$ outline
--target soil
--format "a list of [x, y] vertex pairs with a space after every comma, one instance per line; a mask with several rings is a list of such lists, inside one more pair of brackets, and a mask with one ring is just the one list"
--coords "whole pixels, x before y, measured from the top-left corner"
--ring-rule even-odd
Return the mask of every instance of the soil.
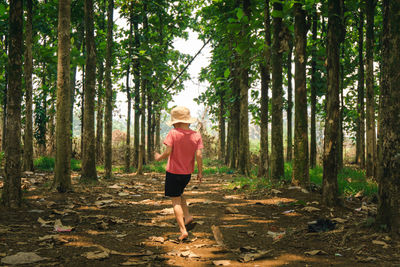
[[[185, 193], [197, 226], [190, 232], [189, 240], [180, 243], [175, 240], [179, 235], [170, 200], [163, 195], [164, 174], [150, 173], [140, 176], [132, 174], [116, 174], [113, 180], [102, 180], [92, 185], [78, 183], [78, 174], [73, 174], [74, 192], [61, 194], [48, 190], [53, 178], [50, 173], [26, 173], [22, 179], [24, 191], [24, 207], [17, 211], [0, 210], [0, 256], [2, 260], [19, 252], [33, 252], [45, 259], [25, 266], [122, 266], [126, 265], [149, 266], [211, 266], [215, 265], [242, 266], [400, 266], [400, 245], [383, 232], [378, 232], [369, 226], [377, 206], [356, 198], [344, 200], [343, 207], [330, 209], [320, 205], [320, 192], [309, 192], [287, 185], [280, 188], [251, 191], [241, 188], [227, 189], [226, 185], [233, 180], [232, 175], [217, 175], [206, 177], [202, 184], [197, 184], [193, 178]], [[309, 223], [319, 219], [327, 219], [335, 225], [324, 232], [309, 232]], [[3, 261], [0, 266], [8, 265]]]

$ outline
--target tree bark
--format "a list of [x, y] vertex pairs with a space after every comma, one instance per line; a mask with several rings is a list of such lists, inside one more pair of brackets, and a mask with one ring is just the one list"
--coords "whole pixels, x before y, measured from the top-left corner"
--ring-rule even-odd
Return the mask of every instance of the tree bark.
[[324, 137], [323, 177], [322, 194], [322, 201], [325, 206], [333, 206], [338, 204], [338, 189], [337, 176], [338, 170], [337, 162], [338, 164], [337, 152], [339, 128], [338, 121], [339, 123], [339, 48], [340, 42], [339, 42], [341, 18], [340, 17], [340, 0], [328, 0], [328, 12], [329, 16], [328, 25], [327, 48], [327, 80], [326, 111], [327, 111], [325, 124]]
[[[287, 91], [288, 89], [287, 110], [287, 152], [286, 159], [288, 162], [292, 161], [293, 148], [292, 141], [292, 120], [293, 98], [292, 76], [292, 56], [293, 44], [292, 35], [290, 32], [289, 43], [289, 49], [287, 55], [287, 78], [288, 86]], [[305, 19], [304, 22], [305, 24]]]
[[152, 132], [152, 123], [153, 113], [152, 106], [153, 102], [152, 99], [151, 90], [149, 87], [147, 90], [147, 155], [147, 162], [151, 162], [153, 159], [153, 154], [152, 150], [153, 145]]
[[264, 23], [265, 37], [264, 44], [263, 59], [260, 65], [261, 79], [261, 101], [260, 114], [261, 118], [260, 127], [260, 159], [258, 173], [258, 177], [269, 177], [269, 157], [268, 150], [269, 152], [268, 143], [268, 92], [270, 80], [270, 66], [271, 52], [270, 48], [271, 44], [271, 30], [270, 19], [269, 4], [269, 0], [266, 0], [264, 8]]
[[[131, 136], [130, 132], [131, 126], [131, 93], [129, 85], [130, 69], [130, 63], [127, 64], [126, 77], [126, 89], [128, 106], [127, 111], [127, 132], [126, 141], [125, 162], [125, 171], [128, 172], [130, 171], [131, 155], [131, 146], [130, 142]], [[129, 40], [128, 57], [130, 60], [132, 52], [132, 47], [133, 29], [132, 20], [130, 20]]]
[[[140, 123], [140, 85], [141, 81], [140, 76], [140, 64], [138, 60], [137, 59], [134, 63], [134, 68], [133, 73], [135, 81], [134, 100], [135, 101], [134, 108], [134, 157], [133, 166], [138, 168], [139, 149]], [[135, 42], [135, 49], [138, 50], [140, 46], [139, 32], [138, 25], [137, 17], [135, 17], [133, 21], [134, 28]]]
[[226, 132], [225, 121], [225, 92], [220, 90], [219, 95], [219, 103], [220, 101], [219, 110], [219, 147], [218, 160], [223, 161], [225, 157], [225, 136]]
[[364, 15], [363, 11], [360, 11], [359, 18], [359, 23], [358, 32], [359, 36], [358, 45], [358, 58], [359, 62], [358, 71], [358, 86], [357, 111], [358, 113], [356, 130], [357, 128], [356, 139], [356, 162], [363, 170], [365, 167], [365, 121], [364, 98], [364, 58], [363, 54], [364, 20]]
[[72, 190], [71, 177], [71, 155], [70, 116], [68, 116], [70, 111], [71, 90], [70, 89], [70, 49], [71, 45], [70, 40], [71, 0], [59, 0], [58, 31], [58, 56], [57, 79], [57, 92], [56, 127], [56, 154], [54, 178], [53, 188], [56, 188], [60, 192], [64, 192]]
[[107, 43], [106, 56], [105, 79], [105, 139], [104, 143], [105, 167], [105, 177], [108, 179], [112, 178], [112, 112], [113, 108], [112, 104], [113, 100], [113, 92], [111, 80], [112, 53], [113, 45], [113, 16], [114, 0], [109, 0], [108, 4], [107, 13], [108, 20], [107, 23]]
[[93, 0], [85, 0], [85, 20], [86, 42], [86, 72], [85, 79], [84, 102], [84, 112], [83, 141], [83, 150], [81, 180], [97, 180], [95, 145], [95, 133], [94, 114], [95, 110], [94, 103], [96, 92], [95, 88], [96, 74], [96, 55], [94, 35]]
[[9, 42], [10, 40], [8, 63], [9, 75], [7, 97], [7, 104], [6, 123], [7, 133], [5, 137], [5, 174], [1, 200], [4, 206], [10, 208], [17, 208], [21, 206], [21, 199], [22, 195], [21, 188], [21, 111], [22, 89], [22, 80], [23, 26], [23, 0], [10, 0], [9, 9]]
[[294, 144], [293, 174], [292, 179], [292, 183], [296, 185], [300, 185], [301, 187], [308, 188], [310, 184], [309, 175], [308, 152], [308, 125], [307, 102], [306, 75], [306, 67], [307, 57], [306, 52], [307, 40], [306, 35], [307, 31], [306, 27], [305, 12], [302, 8], [302, 3], [296, 3], [295, 6], [295, 121]]
[[312, 39], [313, 43], [311, 50], [312, 55], [311, 56], [311, 82], [310, 80], [311, 90], [310, 98], [311, 106], [311, 115], [310, 122], [311, 120], [310, 147], [310, 167], [315, 169], [316, 165], [317, 152], [316, 137], [316, 111], [317, 95], [316, 97], [317, 90], [316, 77], [317, 73], [317, 69], [316, 65], [317, 57], [316, 53], [317, 49], [317, 38], [318, 20], [318, 16], [315, 10], [313, 14], [312, 35]]
[[[234, 169], [237, 168], [238, 164], [239, 145], [240, 127], [241, 127], [240, 122], [240, 87], [238, 77], [239, 74], [237, 70], [237, 62], [233, 62], [231, 69], [231, 74], [233, 78], [232, 85], [232, 89], [234, 102], [232, 103], [231, 110], [231, 119], [230, 117], [232, 128], [231, 136], [232, 140], [231, 143], [232, 145], [230, 157], [230, 168]], [[238, 58], [237, 54], [234, 51], [234, 60], [237, 60]]]
[[377, 224], [386, 226], [392, 233], [392, 237], [399, 239], [400, 233], [400, 201], [399, 197], [400, 193], [400, 175], [399, 171], [400, 167], [400, 158], [399, 154], [400, 148], [400, 121], [399, 117], [400, 101], [400, 72], [398, 66], [400, 59], [400, 21], [399, 17], [400, 11], [400, 1], [395, 1], [383, 0], [383, 29], [382, 64], [382, 78], [379, 119], [379, 137], [378, 141], [379, 145], [378, 153], [377, 178], [379, 185], [379, 199], [377, 219]]
[[374, 84], [373, 61], [374, 31], [374, 19], [375, 7], [374, 0], [367, 0], [366, 3], [367, 28], [366, 37], [366, 177], [374, 177], [374, 166], [376, 159], [376, 144], [375, 121], [375, 103]]
[[[249, 135], [248, 102], [249, 78], [250, 61], [248, 56], [249, 52], [249, 48], [250, 44], [246, 44], [246, 48], [243, 52], [240, 57], [241, 62], [240, 73], [240, 122], [239, 151], [239, 172], [247, 176], [249, 175], [250, 156], [249, 145]], [[247, 39], [250, 38], [250, 31], [248, 23], [243, 23], [242, 27], [241, 36], [242, 42], [247, 42]], [[244, 13], [250, 20], [250, 0], [243, 0], [243, 7]]]
[[[273, 36], [271, 61], [272, 71], [272, 106], [271, 110], [272, 114], [271, 129], [271, 138], [274, 142], [271, 142], [271, 179], [281, 179], [284, 175], [283, 143], [283, 121], [282, 117], [283, 101], [282, 78], [282, 55], [283, 49], [281, 46], [282, 18], [278, 17], [273, 17]], [[273, 2], [273, 9], [278, 12], [282, 12], [282, 4], [279, 2]]]
[[33, 119], [32, 114], [32, 70], [33, 72], [32, 50], [32, 0], [27, 0], [27, 10], [26, 33], [26, 39], [25, 62], [24, 70], [25, 78], [25, 82], [26, 90], [25, 94], [26, 112], [25, 120], [24, 143], [24, 158], [23, 169], [27, 171], [33, 171], [34, 167], [33, 162], [33, 128], [32, 124]]

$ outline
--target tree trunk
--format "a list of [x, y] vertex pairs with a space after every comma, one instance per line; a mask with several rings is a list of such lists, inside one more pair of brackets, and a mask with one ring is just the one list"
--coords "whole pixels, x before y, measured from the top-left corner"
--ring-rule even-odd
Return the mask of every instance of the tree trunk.
[[109, 179], [112, 178], [112, 112], [113, 108], [112, 104], [113, 100], [113, 92], [111, 80], [112, 53], [113, 45], [113, 16], [114, 0], [109, 0], [108, 4], [107, 13], [108, 20], [107, 23], [107, 43], [106, 56], [105, 79], [105, 139], [104, 143], [105, 167], [105, 177]]
[[130, 138], [131, 114], [131, 94], [129, 86], [129, 70], [130, 66], [128, 63], [126, 78], [127, 102], [128, 100], [127, 117], [127, 132], [126, 141], [125, 160], [125, 172], [129, 172], [130, 170], [130, 161], [131, 161], [130, 157], [131, 151], [130, 142]]
[[[344, 82], [344, 68], [343, 64], [340, 64], [340, 78], [339, 83], [340, 97], [339, 124], [338, 145], [338, 150], [337, 148], [338, 156], [338, 171], [342, 170], [343, 166], [343, 150], [344, 152], [343, 146], [344, 142], [343, 123], [343, 118], [344, 102], [343, 98]], [[344, 57], [344, 47], [345, 46], [341, 45], [341, 55], [343, 59]]]
[[[104, 162], [104, 153], [103, 146], [104, 148], [103, 139], [103, 131], [104, 109], [104, 97], [105, 93], [104, 86], [104, 66], [103, 61], [105, 57], [101, 56], [98, 61], [98, 76], [97, 99], [97, 105], [96, 128], [96, 162], [99, 164]], [[101, 30], [106, 31], [105, 26], [105, 18], [107, 5], [106, 4], [106, 0], [104, 0], [99, 4], [101, 11], [101, 18], [99, 26]]]
[[60, 192], [64, 192], [72, 190], [71, 177], [71, 154], [70, 117], [68, 116], [70, 111], [70, 57], [70, 30], [71, 8], [71, 4], [70, 0], [59, 0], [58, 33], [58, 56], [57, 79], [57, 91], [56, 136], [56, 159], [53, 188], [56, 188]]
[[[142, 162], [140, 164], [144, 165], [146, 161], [145, 157], [146, 153], [146, 119], [145, 121], [146, 115], [146, 111], [145, 107], [146, 99], [147, 83], [147, 79], [142, 79], [142, 83], [141, 102], [140, 104], [141, 108], [141, 114], [140, 137], [139, 158], [141, 157]], [[142, 175], [142, 172], [138, 173]]]
[[311, 89], [310, 101], [311, 103], [311, 116], [310, 121], [311, 119], [310, 148], [310, 167], [315, 169], [316, 165], [317, 152], [316, 139], [316, 107], [317, 99], [316, 95], [317, 89], [317, 84], [316, 78], [317, 70], [316, 66], [317, 56], [316, 54], [317, 50], [317, 43], [316, 45], [317, 38], [318, 20], [318, 16], [316, 11], [314, 11], [313, 16], [312, 33], [312, 37], [313, 43], [311, 50], [312, 55], [311, 56], [311, 83], [310, 81]]
[[366, 151], [366, 177], [374, 177], [374, 166], [376, 159], [376, 144], [375, 121], [375, 110], [374, 87], [373, 59], [374, 33], [374, 19], [375, 7], [374, 0], [367, 0], [366, 3], [367, 28], [366, 37]]
[[[139, 126], [140, 122], [140, 85], [141, 81], [140, 76], [140, 64], [138, 60], [137, 59], [134, 63], [134, 69], [133, 73], [135, 81], [134, 100], [135, 101], [134, 108], [134, 158], [133, 165], [134, 167], [138, 167], [139, 150], [139, 142], [140, 130]], [[135, 49], [138, 50], [140, 46], [139, 32], [137, 19], [134, 19], [133, 23], [134, 27], [135, 41]]]
[[221, 161], [223, 161], [225, 157], [225, 109], [225, 101], [224, 97], [225, 93], [224, 91], [220, 91], [219, 94], [219, 100], [220, 104], [219, 109], [219, 148], [218, 159]]
[[99, 65], [98, 72], [99, 72], [97, 96], [97, 106], [96, 127], [96, 162], [101, 164], [104, 160], [103, 139], [103, 130], [104, 108], [104, 101], [103, 103], [104, 93], [103, 81], [104, 67], [102, 60]]
[[83, 150], [81, 179], [86, 180], [97, 180], [95, 147], [95, 136], [94, 111], [95, 113], [94, 103], [96, 92], [95, 88], [96, 76], [96, 56], [94, 34], [93, 5], [93, 0], [85, 0], [85, 19], [86, 41], [86, 72], [85, 79], [84, 102], [84, 116], [83, 139]]
[[400, 193], [400, 175], [399, 171], [400, 167], [400, 158], [399, 154], [400, 148], [400, 122], [399, 118], [400, 100], [400, 72], [398, 66], [400, 59], [400, 22], [399, 18], [400, 10], [400, 2], [385, 0], [383, 3], [383, 26], [382, 73], [381, 98], [379, 117], [379, 142], [377, 172], [377, 178], [379, 185], [379, 199], [377, 219], [377, 224], [386, 226], [391, 231], [394, 238], [399, 238], [400, 234], [400, 201], [399, 197]]
[[153, 144], [152, 135], [152, 120], [153, 116], [152, 105], [152, 99], [151, 90], [149, 87], [147, 90], [147, 155], [147, 162], [151, 162], [153, 159], [153, 155], [152, 148]]
[[289, 43], [289, 48], [287, 56], [287, 78], [288, 86], [287, 91], [288, 89], [287, 110], [287, 152], [286, 159], [288, 162], [292, 161], [293, 148], [292, 141], [292, 120], [293, 98], [292, 77], [292, 56], [293, 44], [292, 35], [290, 32]]
[[32, 0], [27, 0], [27, 10], [26, 33], [26, 39], [25, 62], [24, 70], [25, 76], [25, 82], [26, 90], [25, 94], [26, 112], [25, 120], [24, 143], [24, 156], [23, 169], [27, 171], [33, 171], [34, 167], [33, 162], [33, 138], [32, 115], [32, 73], [33, 69], [32, 62], [32, 15]]
[[295, 6], [295, 121], [294, 144], [293, 174], [292, 179], [293, 184], [308, 188], [310, 183], [309, 176], [308, 151], [308, 125], [307, 102], [306, 75], [306, 67], [307, 57], [306, 52], [307, 40], [306, 35], [307, 31], [306, 27], [305, 12], [302, 8], [302, 3], [296, 3]]
[[156, 114], [156, 119], [155, 138], [155, 149], [159, 154], [161, 151], [161, 142], [160, 138], [161, 130], [161, 112], [158, 110]]
[[358, 71], [358, 86], [357, 111], [358, 113], [356, 130], [357, 128], [356, 139], [356, 162], [363, 170], [365, 167], [365, 121], [364, 98], [364, 63], [363, 48], [364, 26], [364, 13], [360, 10], [359, 21], [359, 25], [358, 32], [359, 36], [358, 47], [358, 58], [359, 62]]
[[[225, 165], [227, 165], [228, 166], [230, 162], [230, 158], [232, 146], [232, 142], [231, 133], [232, 132], [231, 127], [232, 129], [231, 121], [231, 117], [228, 118], [227, 131], [227, 140], [226, 144], [225, 159], [224, 158]], [[232, 109], [230, 108], [229, 108], [230, 110]]]
[[[240, 57], [241, 62], [240, 73], [240, 122], [239, 151], [239, 172], [247, 176], [249, 175], [250, 164], [249, 137], [248, 101], [249, 79], [249, 71], [251, 63], [248, 56], [249, 52], [249, 47], [250, 46], [246, 45], [247, 48], [244, 50]], [[247, 39], [250, 38], [250, 31], [248, 23], [243, 23], [242, 28], [241, 36], [242, 42], [246, 42]], [[250, 20], [250, 0], [243, 0], [243, 7], [244, 13]]]
[[[126, 81], [126, 89], [128, 106], [127, 113], [127, 132], [126, 141], [125, 162], [125, 171], [128, 172], [130, 171], [131, 153], [130, 137], [131, 137], [130, 131], [131, 127], [131, 93], [129, 85], [130, 69], [130, 63], [127, 64]], [[132, 44], [132, 39], [133, 29], [132, 20], [130, 20], [129, 42], [128, 54], [128, 58], [131, 58]]]
[[21, 111], [22, 89], [22, 80], [23, 26], [23, 0], [10, 0], [9, 9], [9, 37], [10, 41], [8, 62], [9, 76], [7, 98], [7, 104], [6, 123], [7, 133], [5, 137], [5, 174], [1, 200], [4, 206], [11, 208], [17, 208], [21, 206], [21, 199], [22, 195], [21, 188]]
[[[271, 138], [274, 142], [271, 142], [271, 179], [281, 179], [284, 175], [283, 143], [283, 121], [282, 116], [283, 102], [282, 79], [282, 56], [283, 48], [281, 48], [282, 17], [273, 17], [273, 36], [271, 61], [272, 71], [272, 106], [271, 111], [272, 115], [271, 128]], [[273, 2], [273, 11], [282, 12], [282, 4], [279, 2]]]
[[[231, 68], [231, 75], [233, 76], [232, 87], [234, 102], [232, 103], [231, 112], [232, 134], [231, 132], [232, 142], [231, 142], [232, 146], [230, 158], [230, 168], [234, 169], [237, 168], [238, 164], [239, 145], [240, 127], [241, 127], [239, 119], [240, 119], [240, 87], [238, 77], [239, 74], [237, 70], [237, 64], [235, 61], [233, 64], [233, 68]], [[238, 56], [235, 52], [234, 60], [237, 60]]]
[[[6, 143], [6, 132], [7, 126], [6, 128], [7, 108], [7, 100], [9, 75], [8, 74], [8, 69], [9, 68], [5, 67], [5, 88], [3, 94], [3, 109], [2, 126], [2, 134], [1, 132], [2, 140], [1, 145], [2, 151], [5, 151]], [[7, 53], [7, 57], [9, 55], [8, 46], [8, 35], [6, 35], [5, 38], [5, 52]]]
[[263, 55], [263, 59], [260, 65], [261, 79], [261, 101], [260, 114], [261, 118], [260, 131], [260, 159], [258, 173], [259, 177], [269, 177], [269, 157], [268, 150], [269, 152], [268, 143], [268, 92], [270, 80], [270, 64], [271, 52], [270, 48], [271, 44], [271, 33], [269, 5], [269, 0], [266, 0], [264, 8], [264, 22], [265, 38], [264, 42], [265, 46]]
[[338, 121], [339, 123], [339, 48], [340, 42], [339, 42], [341, 18], [340, 17], [340, 0], [329, 0], [328, 4], [329, 8], [328, 10], [329, 18], [328, 22], [327, 55], [327, 79], [326, 112], [327, 110], [324, 134], [324, 146], [323, 169], [322, 201], [324, 205], [333, 206], [338, 204], [338, 190], [337, 175], [338, 171], [337, 167], [337, 152], [339, 128]]

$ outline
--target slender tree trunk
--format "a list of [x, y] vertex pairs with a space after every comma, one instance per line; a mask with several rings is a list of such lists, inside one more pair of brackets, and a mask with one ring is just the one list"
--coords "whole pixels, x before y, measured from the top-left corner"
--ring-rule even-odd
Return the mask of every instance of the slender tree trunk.
[[[339, 124], [338, 145], [338, 150], [337, 148], [338, 156], [338, 171], [339, 171], [344, 168], [343, 167], [343, 150], [344, 152], [343, 146], [344, 142], [343, 125], [343, 118], [344, 102], [343, 98], [344, 82], [344, 68], [343, 64], [340, 64], [340, 78], [339, 83], [340, 97]], [[344, 57], [344, 48], [342, 44], [341, 46], [341, 55], [343, 59]]]
[[269, 176], [269, 157], [268, 150], [269, 152], [268, 143], [268, 92], [270, 80], [270, 64], [271, 52], [270, 48], [271, 44], [271, 33], [269, 5], [269, 0], [265, 0], [264, 13], [264, 22], [265, 38], [264, 42], [265, 46], [263, 56], [263, 60], [260, 65], [261, 79], [261, 105], [260, 110], [261, 114], [260, 135], [260, 160], [258, 172], [258, 176], [261, 177]]
[[311, 63], [311, 93], [310, 97], [311, 107], [311, 127], [310, 132], [311, 130], [310, 137], [310, 167], [315, 169], [316, 165], [317, 152], [316, 139], [316, 107], [317, 99], [316, 95], [317, 89], [317, 83], [316, 79], [317, 71], [316, 65], [317, 57], [316, 53], [317, 51], [317, 38], [318, 20], [318, 16], [315, 10], [313, 14], [312, 35], [312, 52], [311, 58], [312, 56]]
[[287, 112], [287, 152], [286, 159], [288, 162], [292, 161], [293, 148], [292, 141], [292, 120], [293, 98], [292, 77], [292, 56], [293, 44], [292, 35], [290, 32], [289, 43], [289, 48], [287, 58], [287, 71], [288, 89], [287, 87], [288, 92], [288, 96], [287, 103], [288, 101]]
[[32, 109], [32, 73], [33, 69], [32, 62], [32, 15], [32, 0], [27, 0], [27, 10], [26, 33], [26, 39], [25, 62], [24, 70], [25, 74], [25, 82], [26, 90], [25, 94], [26, 112], [25, 120], [24, 143], [24, 161], [23, 165], [24, 170], [29, 171], [33, 171], [34, 168], [33, 163], [33, 142]]
[[[232, 140], [231, 135], [232, 130], [231, 129], [231, 119], [229, 116], [228, 120], [227, 129], [227, 141], [225, 155], [225, 160], [224, 158], [225, 165], [227, 165], [228, 166], [230, 162], [231, 148], [232, 148], [231, 141]], [[232, 109], [230, 108], [229, 108], [230, 110]]]
[[[126, 141], [125, 162], [125, 171], [128, 172], [130, 171], [131, 153], [130, 137], [131, 137], [130, 131], [131, 127], [131, 93], [129, 85], [130, 69], [130, 63], [127, 64], [126, 79], [126, 89], [128, 106], [127, 113], [127, 132]], [[130, 20], [129, 42], [128, 54], [128, 58], [131, 58], [132, 43], [132, 39], [133, 29], [132, 20]]]
[[[282, 53], [281, 42], [282, 22], [282, 18], [278, 17], [273, 17], [273, 36], [271, 61], [272, 71], [272, 106], [271, 110], [272, 114], [271, 131], [271, 138], [274, 142], [271, 142], [271, 179], [280, 179], [284, 174], [283, 144], [283, 121], [282, 117], [283, 101], [282, 78]], [[273, 11], [282, 12], [282, 4], [279, 2], [273, 2]]]
[[112, 108], [113, 96], [113, 92], [111, 80], [112, 53], [113, 45], [113, 16], [114, 0], [109, 0], [108, 4], [107, 15], [108, 19], [107, 24], [107, 45], [106, 56], [105, 79], [105, 139], [104, 144], [105, 166], [105, 177], [109, 179], [112, 177], [112, 114], [113, 106]]
[[94, 34], [93, 2], [92, 0], [85, 0], [85, 19], [86, 41], [86, 72], [85, 79], [84, 102], [84, 116], [83, 139], [83, 150], [81, 179], [86, 180], [96, 180], [97, 178], [95, 148], [95, 136], [94, 111], [95, 113], [94, 103], [96, 91], [95, 89], [96, 73], [96, 56]]
[[358, 115], [357, 119], [356, 148], [356, 162], [363, 170], [365, 167], [365, 121], [364, 98], [364, 57], [363, 53], [364, 27], [364, 15], [363, 11], [360, 11], [359, 18], [359, 25], [358, 32], [359, 36], [358, 47], [358, 58], [359, 62], [358, 71], [358, 88], [357, 109]]
[[[7, 105], [8, 85], [9, 77], [8, 73], [8, 69], [9, 68], [5, 67], [5, 88], [3, 94], [3, 108], [2, 127], [2, 141], [1, 145], [2, 151], [5, 151], [6, 143], [6, 132], [7, 126], [6, 128], [7, 110]], [[8, 40], [7, 36], [9, 35], [6, 35], [5, 40], [5, 52], [7, 53], [7, 57], [9, 55], [8, 46]]]
[[152, 97], [150, 88], [148, 88], [147, 93], [147, 155], [147, 162], [151, 162], [153, 158], [152, 145], [153, 147], [152, 130], [152, 120], [153, 116], [152, 105]]
[[[104, 66], [103, 61], [105, 57], [101, 56], [98, 61], [98, 76], [97, 99], [97, 105], [96, 128], [96, 162], [99, 164], [104, 162], [104, 149], [103, 136], [104, 104], [104, 97], [105, 93], [104, 86]], [[106, 31], [105, 26], [105, 18], [107, 5], [106, 4], [106, 0], [104, 0], [99, 3], [101, 11], [101, 18], [99, 27], [105, 32]]]
[[[233, 95], [234, 101], [232, 105], [231, 115], [232, 131], [231, 136], [232, 134], [232, 146], [230, 158], [230, 168], [235, 169], [237, 168], [238, 164], [239, 145], [240, 127], [241, 127], [239, 119], [240, 117], [240, 88], [238, 78], [239, 73], [237, 71], [237, 64], [235, 61], [233, 64], [234, 68], [232, 68], [231, 73], [233, 77], [232, 85]], [[235, 53], [235, 59], [239, 58]]]
[[[84, 112], [85, 107], [85, 103], [84, 105], [85, 100], [84, 96], [85, 88], [86, 71], [84, 70], [86, 69], [84, 65], [82, 67], [82, 91], [80, 95], [81, 99], [81, 117], [80, 115], [81, 123], [81, 147], [81, 159], [83, 159], [84, 155], [84, 148], [83, 150], [84, 144], [84, 129], [85, 125], [84, 118], [85, 110]], [[84, 51], [83, 55], [86, 56], [86, 51], [83, 47]], [[85, 44], [82, 46], [85, 47]], [[86, 38], [85, 41], [86, 43]]]
[[5, 174], [1, 200], [4, 206], [11, 208], [17, 208], [21, 206], [21, 199], [22, 195], [21, 188], [21, 111], [22, 89], [22, 80], [23, 26], [23, 0], [10, 0], [9, 9], [9, 34], [10, 42], [8, 62], [9, 74], [7, 98], [7, 106], [6, 121], [7, 133], [5, 137]]
[[56, 138], [56, 163], [55, 167], [53, 188], [56, 188], [60, 192], [64, 192], [72, 190], [71, 177], [71, 154], [70, 117], [68, 116], [70, 111], [70, 50], [70, 30], [71, 8], [71, 0], [59, 0], [58, 33], [58, 56], [57, 79], [57, 89]]
[[219, 92], [219, 100], [220, 104], [219, 109], [219, 148], [218, 159], [221, 161], [223, 161], [225, 157], [225, 102], [224, 97], [225, 93], [226, 92], [223, 91]]
[[160, 153], [161, 147], [160, 136], [161, 132], [161, 112], [158, 110], [156, 113], [156, 119], [155, 138], [155, 150], [159, 153]]
[[[146, 110], [145, 105], [146, 101], [147, 81], [148, 80], [144, 79], [142, 81], [141, 103], [141, 115], [140, 136], [140, 145], [139, 158], [141, 155], [142, 159], [142, 165], [146, 164], [146, 158], [145, 160], [146, 150]], [[138, 174], [142, 174], [142, 171]]]
[[[138, 60], [137, 59], [134, 63], [134, 70], [133, 72], [135, 81], [134, 100], [135, 101], [134, 108], [134, 158], [133, 165], [134, 167], [138, 167], [139, 150], [139, 145], [140, 127], [139, 129], [140, 121], [140, 85], [141, 81], [140, 76], [140, 64]], [[133, 23], [134, 27], [135, 43], [135, 49], [138, 50], [140, 46], [139, 32], [137, 19], [134, 19]]]
[[130, 142], [130, 138], [131, 114], [131, 94], [129, 86], [129, 64], [128, 66], [126, 80], [127, 100], [128, 100], [127, 119], [127, 132], [126, 141], [125, 160], [125, 171], [128, 172], [129, 172], [130, 168], [130, 163], [131, 159], [130, 158], [131, 151]]
[[375, 7], [374, 0], [367, 0], [366, 3], [367, 28], [366, 37], [366, 140], [367, 138], [366, 145], [366, 177], [374, 177], [374, 166], [376, 159], [376, 144], [375, 121], [375, 107], [374, 84], [373, 61], [374, 31], [374, 19]]
[[296, 3], [295, 6], [295, 121], [294, 144], [293, 174], [292, 183], [308, 188], [310, 183], [309, 176], [308, 151], [308, 125], [307, 102], [306, 75], [306, 67], [307, 57], [306, 53], [307, 39], [306, 35], [307, 31], [306, 26], [306, 15], [301, 3]]
[[386, 226], [392, 233], [392, 237], [398, 239], [400, 235], [400, 201], [399, 197], [400, 193], [400, 175], [399, 171], [400, 167], [400, 159], [399, 155], [400, 147], [400, 122], [399, 118], [400, 100], [400, 72], [398, 66], [400, 59], [400, 22], [399, 18], [400, 10], [400, 1], [383, 0], [383, 32], [382, 67], [382, 78], [379, 119], [379, 141], [377, 172], [377, 178], [379, 185], [379, 199], [377, 219], [377, 224]]
[[97, 96], [97, 106], [96, 127], [96, 162], [101, 164], [104, 160], [103, 139], [103, 128], [104, 108], [104, 104], [103, 100], [104, 96], [103, 77], [104, 73], [104, 66], [102, 60], [99, 65], [98, 72], [99, 72]]
[[338, 204], [338, 185], [337, 181], [338, 165], [337, 152], [339, 128], [338, 121], [339, 123], [339, 47], [340, 25], [341, 21], [340, 14], [340, 0], [329, 0], [328, 3], [329, 8], [328, 11], [329, 16], [328, 25], [327, 52], [327, 91], [326, 100], [327, 98], [326, 109], [327, 112], [325, 125], [324, 140], [323, 176], [322, 195], [322, 203], [328, 206], [333, 206]]
[[[240, 57], [241, 62], [240, 75], [240, 122], [239, 151], [239, 172], [248, 176], [249, 174], [250, 165], [249, 136], [248, 102], [249, 78], [250, 61], [248, 57], [249, 52], [249, 48], [246, 48], [242, 55]], [[242, 41], [247, 40], [250, 36], [250, 30], [248, 24], [244, 23], [242, 26], [242, 31], [241, 35]], [[250, 0], [243, 0], [243, 7], [244, 13], [250, 20]]]

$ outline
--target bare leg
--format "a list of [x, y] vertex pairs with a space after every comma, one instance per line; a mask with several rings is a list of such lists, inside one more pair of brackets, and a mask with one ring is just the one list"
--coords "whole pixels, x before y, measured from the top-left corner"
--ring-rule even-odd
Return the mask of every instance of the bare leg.
[[178, 238], [181, 240], [188, 237], [188, 234], [185, 227], [184, 218], [184, 214], [181, 203], [181, 197], [171, 197], [174, 212], [179, 228], [180, 228], [181, 236]]
[[184, 220], [185, 224], [187, 224], [192, 221], [193, 221], [193, 217], [190, 215], [186, 200], [184, 196], [182, 194], [181, 197], [181, 204], [184, 216]]

